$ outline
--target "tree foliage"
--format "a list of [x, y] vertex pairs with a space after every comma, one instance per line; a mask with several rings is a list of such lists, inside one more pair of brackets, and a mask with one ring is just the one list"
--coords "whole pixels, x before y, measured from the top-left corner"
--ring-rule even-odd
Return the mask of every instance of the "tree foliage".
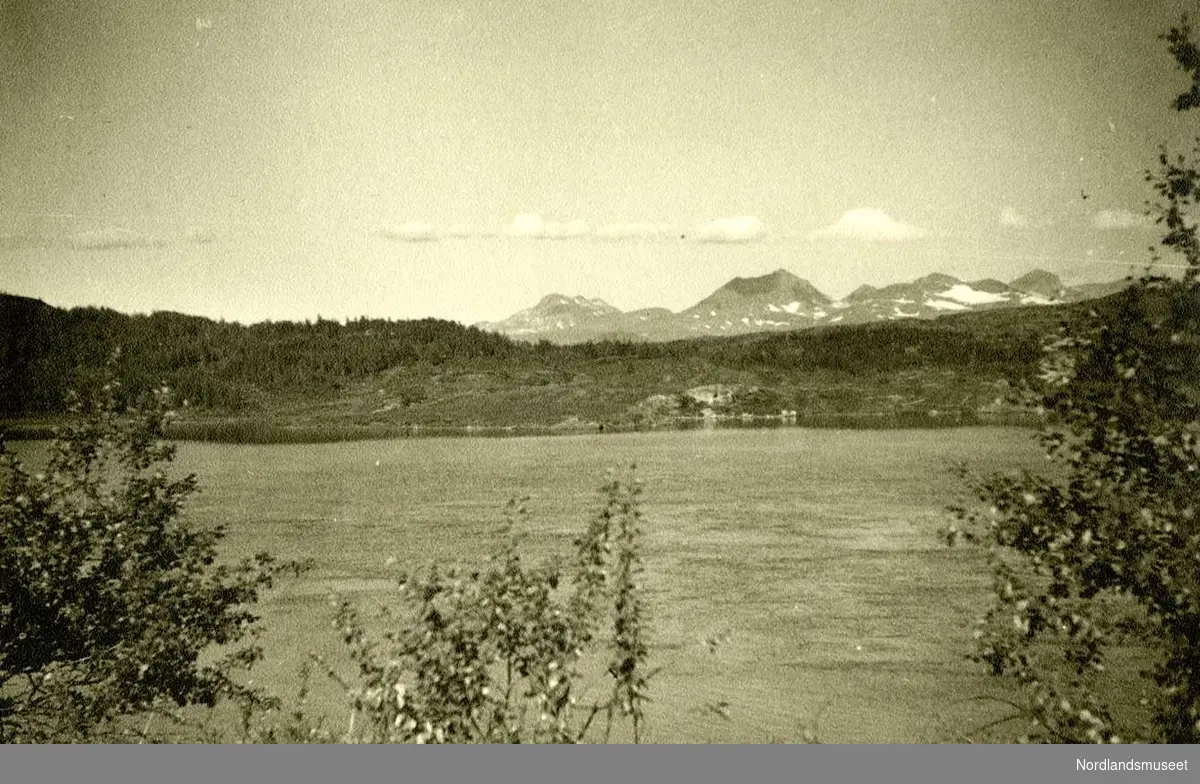
[[[197, 529], [178, 518], [197, 485], [194, 477], [171, 478], [167, 471], [176, 449], [160, 437], [169, 413], [164, 389], [143, 408], [121, 412], [112, 382], [95, 397], [75, 400], [73, 421], [54, 440], [45, 470], [32, 472], [0, 443], [0, 699], [0, 742], [90, 741], [123, 736], [120, 717], [196, 704], [212, 705], [224, 695], [252, 699], [254, 693], [236, 684], [233, 671], [251, 665], [261, 654], [252, 643], [256, 617], [249, 609], [283, 566], [264, 554], [235, 565], [217, 563], [222, 528]], [[214, 646], [224, 646], [224, 655], [201, 659]]]
[[269, 322], [246, 326], [168, 312], [129, 316], [108, 309], [91, 307], [59, 310], [33, 299], [0, 295], [0, 416], [61, 411], [68, 391], [102, 375], [115, 348], [122, 352], [113, 369], [123, 394], [133, 400], [166, 380], [181, 399], [199, 407], [227, 411], [256, 410], [266, 398], [282, 396], [316, 397], [336, 391], [341, 385], [399, 365], [467, 360], [477, 362], [514, 355], [517, 351], [508, 338], [433, 318], [402, 322], [364, 318], [342, 323], [318, 319], [315, 323]]
[[[1200, 190], [1200, 172], [1194, 162], [1162, 152], [1159, 171], [1147, 173], [1159, 198], [1153, 207], [1166, 231], [1161, 244], [1184, 260], [1182, 276], [1146, 276], [1118, 300], [1114, 309], [1097, 315], [1083, 328], [1064, 329], [1046, 348], [1041, 375], [1026, 394], [1045, 414], [1040, 440], [1053, 469], [1044, 473], [974, 479], [972, 487], [990, 509], [958, 509], [965, 527], [951, 529], [951, 542], [964, 537], [987, 543], [995, 577], [995, 603], [977, 628], [978, 657], [996, 674], [1012, 676], [1023, 686], [1015, 717], [1029, 720], [1026, 738], [1055, 742], [1151, 741], [1192, 744], [1200, 740], [1200, 523], [1195, 519], [1200, 490], [1200, 258], [1194, 210]], [[1192, 74], [1193, 88], [1175, 103], [1180, 111], [1194, 108], [1200, 76], [1186, 19], [1164, 36], [1177, 63]]]
[[[352, 719], [347, 733], [336, 737], [301, 714], [258, 732], [261, 739], [318, 739], [378, 743], [576, 743], [601, 734], [607, 740], [617, 720], [628, 720], [634, 742], [642, 740], [650, 677], [644, 627], [646, 610], [638, 577], [641, 569], [639, 485], [612, 475], [603, 488], [605, 503], [576, 541], [573, 569], [553, 561], [531, 566], [523, 555], [520, 522], [526, 513], [523, 503], [510, 502], [501, 543], [485, 568], [474, 570], [435, 564], [425, 572], [401, 577], [401, 603], [383, 609], [381, 619], [366, 624], [355, 604], [337, 601], [336, 624], [357, 671], [357, 678], [346, 683], [330, 668], [326, 669], [349, 694]], [[607, 636], [609, 690], [589, 698]]]

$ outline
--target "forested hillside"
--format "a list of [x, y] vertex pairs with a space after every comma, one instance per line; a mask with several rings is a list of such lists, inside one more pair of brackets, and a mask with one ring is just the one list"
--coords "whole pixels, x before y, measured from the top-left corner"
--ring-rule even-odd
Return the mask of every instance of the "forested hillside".
[[1007, 384], [1028, 374], [1037, 363], [1042, 336], [1095, 303], [953, 315], [930, 321], [906, 321], [658, 343], [595, 342], [569, 346], [517, 343], [503, 336], [441, 320], [261, 323], [249, 326], [172, 313], [133, 316], [98, 308], [57, 309], [37, 300], [6, 295], [0, 298], [0, 415], [8, 420], [53, 418], [64, 411], [68, 389], [92, 384], [118, 349], [117, 374], [130, 398], [165, 382], [186, 405], [186, 419], [252, 418], [290, 424], [342, 424], [356, 426], [547, 426], [564, 422], [634, 424], [666, 415], [696, 415], [701, 409], [689, 389], [724, 384], [730, 392], [714, 405], [725, 414], [832, 413], [923, 411], [936, 408], [972, 411], [995, 403]]
[[512, 356], [518, 351], [509, 339], [435, 319], [398, 322], [362, 319], [343, 324], [334, 321], [261, 323], [249, 327], [169, 312], [129, 316], [105, 308], [56, 309], [38, 300], [4, 295], [0, 302], [0, 385], [4, 390], [0, 411], [7, 415], [61, 411], [68, 388], [93, 376], [118, 349], [118, 375], [134, 395], [164, 381], [193, 406], [224, 410], [252, 409], [275, 396], [324, 396], [346, 380], [366, 377], [392, 367], [423, 362], [468, 361]]

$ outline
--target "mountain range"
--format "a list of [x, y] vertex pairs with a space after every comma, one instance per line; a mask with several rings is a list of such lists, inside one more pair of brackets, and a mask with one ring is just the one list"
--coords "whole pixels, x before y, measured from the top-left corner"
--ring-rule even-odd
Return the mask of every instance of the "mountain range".
[[566, 344], [605, 339], [663, 341], [707, 335], [726, 335], [789, 330], [836, 324], [856, 324], [903, 319], [927, 319], [948, 313], [1012, 307], [1060, 304], [1105, 296], [1126, 287], [1126, 280], [1066, 287], [1055, 273], [1037, 269], [1006, 283], [992, 278], [969, 282], [937, 272], [912, 281], [877, 288], [864, 284], [839, 301], [830, 298], [807, 281], [781, 268], [763, 276], [733, 279], [696, 304], [678, 313], [656, 306], [624, 312], [601, 299], [550, 293], [533, 306], [500, 321], [475, 324], [480, 329], [500, 333], [515, 339]]

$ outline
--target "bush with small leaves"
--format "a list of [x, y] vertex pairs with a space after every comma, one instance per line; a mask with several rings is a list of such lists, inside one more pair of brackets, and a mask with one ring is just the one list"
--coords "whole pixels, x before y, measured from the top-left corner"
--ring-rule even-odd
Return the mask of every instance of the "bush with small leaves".
[[[950, 540], [973, 539], [989, 546], [995, 584], [995, 604], [977, 627], [978, 659], [998, 675], [1011, 675], [1023, 686], [1022, 696], [1009, 702], [1030, 725], [1025, 738], [1055, 742], [1151, 741], [1191, 744], [1200, 741], [1200, 524], [1195, 520], [1200, 494], [1200, 252], [1194, 215], [1200, 188], [1200, 170], [1185, 161], [1170, 161], [1164, 152], [1161, 171], [1148, 175], [1161, 199], [1155, 209], [1168, 231], [1161, 244], [1183, 256], [1183, 276], [1144, 278], [1085, 325], [1066, 329], [1047, 345], [1041, 375], [1027, 392], [1028, 402], [1043, 411], [1042, 447], [1057, 470], [1044, 475], [998, 476], [970, 481], [986, 508], [958, 508], [963, 527], [950, 529]], [[1191, 72], [1197, 84], [1176, 105], [1191, 109], [1200, 75], [1186, 20], [1165, 36], [1179, 64]], [[1115, 641], [1139, 650], [1147, 670], [1115, 672], [1110, 654]]]
[[[628, 716], [635, 742], [641, 740], [650, 675], [646, 670], [648, 651], [644, 636], [645, 607], [636, 578], [641, 569], [638, 488], [634, 481], [611, 478], [603, 490], [607, 502], [575, 543], [576, 557], [570, 577], [557, 561], [530, 567], [522, 556], [519, 523], [526, 513], [524, 503], [510, 502], [504, 528], [504, 540], [485, 569], [470, 571], [434, 564], [422, 575], [401, 578], [403, 605], [382, 615], [388, 630], [380, 637], [371, 635], [358, 610], [350, 602], [338, 602], [336, 624], [358, 670], [358, 680], [345, 686], [351, 700], [351, 727], [346, 739], [359, 742], [472, 743], [577, 743], [600, 731], [596, 718], [604, 717], [604, 739], [610, 738], [615, 719]], [[609, 610], [612, 691], [606, 700], [585, 701], [584, 659], [596, 649]]]
[[[115, 382], [107, 383], [96, 396], [73, 401], [74, 421], [56, 434], [45, 470], [34, 473], [0, 444], [0, 742], [84, 742], [125, 738], [136, 731], [120, 718], [213, 703], [228, 696], [259, 705], [263, 696], [237, 683], [234, 672], [252, 665], [262, 654], [253, 643], [256, 618], [249, 608], [282, 568], [298, 568], [298, 564], [280, 565], [265, 553], [235, 565], [217, 563], [217, 547], [224, 534], [221, 528], [197, 529], [178, 519], [185, 502], [197, 487], [194, 476], [172, 479], [166, 473], [176, 449], [161, 437], [168, 416], [167, 389], [159, 390], [142, 409], [120, 410]], [[219, 645], [224, 652], [203, 664], [201, 654]]]

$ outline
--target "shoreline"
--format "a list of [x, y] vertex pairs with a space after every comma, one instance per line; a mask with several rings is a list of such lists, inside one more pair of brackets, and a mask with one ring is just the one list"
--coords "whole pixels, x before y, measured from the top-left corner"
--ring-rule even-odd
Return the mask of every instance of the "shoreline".
[[[282, 444], [325, 443], [435, 437], [494, 438], [719, 429], [775, 429], [784, 428], [864, 430], [935, 429], [987, 426], [1034, 428], [1040, 420], [1034, 411], [1004, 411], [853, 412], [782, 415], [726, 414], [705, 416], [675, 416], [634, 423], [582, 421], [574, 418], [555, 424], [494, 424], [356, 423], [334, 422], [302, 423], [245, 417], [189, 419], [168, 424], [167, 435], [170, 440], [238, 444]], [[55, 429], [68, 423], [67, 418], [53, 419], [17, 419], [0, 421], [0, 432], [7, 441], [33, 441], [53, 439]]]

